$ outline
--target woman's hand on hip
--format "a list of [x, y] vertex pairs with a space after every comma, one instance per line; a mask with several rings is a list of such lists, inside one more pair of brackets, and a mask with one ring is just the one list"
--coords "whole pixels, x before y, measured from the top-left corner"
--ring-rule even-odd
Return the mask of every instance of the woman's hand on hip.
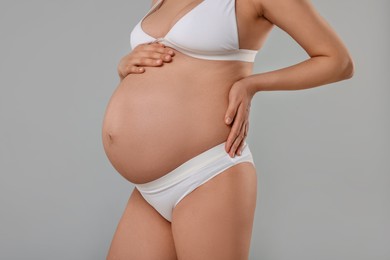
[[230, 133], [226, 142], [225, 150], [233, 158], [236, 154], [241, 155], [242, 149], [249, 130], [249, 116], [251, 101], [255, 93], [243, 80], [239, 80], [233, 84], [229, 92], [229, 102], [227, 110], [225, 116], [225, 123], [228, 125], [232, 125]]
[[146, 43], [137, 45], [132, 51], [121, 59], [117, 67], [119, 76], [122, 81], [128, 74], [141, 73], [145, 72], [145, 66], [150, 66], [154, 67], [158, 66], [162, 66], [164, 62], [168, 62], [172, 61], [172, 57], [175, 54], [173, 49], [162, 44], [163, 43], [156, 42], [152, 43]]

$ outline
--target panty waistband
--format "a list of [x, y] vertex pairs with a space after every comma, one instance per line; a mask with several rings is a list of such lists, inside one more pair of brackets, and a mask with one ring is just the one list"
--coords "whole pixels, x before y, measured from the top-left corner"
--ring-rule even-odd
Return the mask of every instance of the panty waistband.
[[225, 147], [226, 141], [203, 152], [188, 160], [173, 170], [159, 178], [149, 182], [145, 183], [137, 184], [133, 184], [142, 192], [157, 192], [162, 190], [168, 188], [173, 185], [188, 177], [194, 171], [198, 171], [212, 163], [224, 157], [232, 161], [233, 164], [243, 161], [248, 161], [253, 162], [252, 154], [246, 141], [244, 144], [241, 155], [237, 155], [233, 158], [225, 151]]

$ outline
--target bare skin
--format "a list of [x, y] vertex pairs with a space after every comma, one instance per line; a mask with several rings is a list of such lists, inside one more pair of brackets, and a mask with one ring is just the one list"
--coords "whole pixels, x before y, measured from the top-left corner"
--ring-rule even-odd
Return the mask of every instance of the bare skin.
[[[240, 48], [251, 49], [260, 49], [274, 25], [279, 26], [294, 38], [307, 52], [310, 57], [307, 61], [281, 70], [258, 74], [251, 74], [253, 64], [239, 61], [216, 61], [195, 59], [176, 51], [168, 60], [163, 60], [163, 55], [170, 50], [157, 45], [139, 46], [138, 51], [122, 61], [118, 69], [121, 81], [110, 101], [103, 125], [103, 143], [107, 154], [113, 165], [123, 177], [134, 183], [142, 183], [156, 179], [210, 147], [227, 140], [226, 150], [232, 156], [239, 153], [240, 148], [247, 135], [249, 127], [248, 119], [252, 97], [259, 91], [272, 90], [294, 90], [313, 87], [350, 78], [353, 73], [353, 62], [347, 50], [330, 26], [319, 16], [307, 0], [236, 0], [236, 7]], [[256, 201], [257, 179], [255, 165], [245, 162], [233, 166], [191, 192], [174, 208], [172, 224], [167, 221], [145, 201], [135, 188], [112, 240], [107, 259], [229, 259], [240, 260], [248, 259]], [[177, 20], [201, 2], [166, 0], [161, 8], [149, 15], [142, 25], [145, 31], [157, 38], [163, 36]], [[153, 65], [154, 61], [161, 58], [161, 64]], [[227, 117], [232, 119], [227, 123], [223, 120]], [[143, 71], [137, 71], [142, 66]]]
[[160, 214], [145, 201], [137, 189], [134, 189], [128, 201], [127, 206], [119, 222], [117, 229], [113, 238], [107, 259], [141, 259], [153, 259], [168, 260], [177, 259], [176, 252], [171, 227], [171, 223], [162, 218]]

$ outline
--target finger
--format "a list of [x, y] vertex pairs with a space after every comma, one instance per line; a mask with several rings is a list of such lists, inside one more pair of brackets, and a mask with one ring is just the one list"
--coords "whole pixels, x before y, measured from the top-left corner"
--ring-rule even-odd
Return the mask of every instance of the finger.
[[[136, 62], [140, 62], [141, 60], [139, 59], [151, 59], [160, 60], [166, 62], [170, 62], [172, 59], [172, 55], [168, 54], [167, 55], [167, 51], [155, 51], [161, 49], [159, 48], [149, 50], [145, 49], [146, 50], [141, 50], [137, 51], [137, 55], [138, 59], [134, 58], [133, 60]], [[143, 65], [150, 66], [150, 64], [136, 64], [139, 65]]]
[[174, 49], [167, 47], [163, 45], [156, 45], [155, 44], [154, 49], [148, 50], [152, 53], [157, 55], [157, 57], [162, 59], [166, 61], [170, 61], [175, 54]]
[[238, 147], [237, 152], [236, 154], [240, 156], [242, 155], [242, 152], [245, 141], [245, 138], [243, 138], [240, 143]]
[[237, 112], [234, 116], [233, 123], [228, 140], [227, 140], [229, 148], [230, 148], [231, 145], [240, 133], [244, 120], [244, 114], [243, 109], [241, 105], [238, 106]]
[[133, 58], [133, 64], [139, 66], [161, 66], [163, 62], [162, 59], [156, 59], [144, 57]]
[[172, 56], [169, 54], [159, 54], [159, 55], [158, 59], [159, 58], [166, 62], [170, 62], [172, 60]]
[[[137, 54], [133, 57], [138, 57], [138, 60], [137, 58], [133, 58], [133, 62], [135, 65], [150, 66], [158, 66], [162, 65], [163, 62], [171, 62], [174, 55], [175, 54], [172, 48], [166, 47], [162, 44], [158, 42], [154, 43], [144, 44], [137, 45], [137, 46], [134, 50]], [[145, 59], [155, 59], [156, 61], [157, 62], [152, 62]], [[141, 62], [146, 62], [144, 63]]]
[[242, 150], [245, 142], [245, 140], [248, 134], [249, 126], [249, 109], [247, 106], [245, 114], [245, 118], [243, 126], [241, 130], [241, 135], [243, 135], [243, 138], [242, 138], [240, 143], [236, 151], [238, 155], [241, 155]]
[[129, 65], [130, 66], [126, 66], [123, 70], [121, 70], [119, 74], [121, 74], [119, 75], [123, 77], [121, 78], [125, 78], [128, 74], [133, 74], [131, 73], [138, 74], [142, 73], [146, 70], [142, 67], [133, 66]]
[[133, 66], [131, 68], [131, 72], [129, 73], [143, 73], [145, 70], [143, 67]]
[[237, 149], [237, 153], [238, 155], [242, 155], [242, 151], [245, 143], [245, 138], [246, 140], [247, 134], [248, 124], [245, 124], [243, 128], [244, 128], [244, 132], [243, 137]]
[[242, 151], [245, 141], [246, 137], [248, 136], [249, 126], [249, 109], [247, 108], [248, 113], [247, 111], [245, 118], [246, 118], [245, 121], [244, 125], [242, 129], [243, 129], [242, 131], [243, 137], [240, 144], [237, 149], [237, 154], [240, 155], [241, 155]]
[[229, 104], [227, 110], [225, 114], [225, 119], [224, 119], [226, 124], [228, 125], [232, 123], [236, 114], [236, 113], [238, 109], [239, 104], [237, 104], [237, 101], [233, 100], [229, 100]]
[[175, 53], [173, 49], [168, 47], [158, 46], [151, 46], [154, 48], [151, 49], [147, 49], [149, 50], [147, 51], [156, 52], [163, 55], [167, 55], [174, 56]]
[[174, 56], [175, 54], [175, 50], [171, 48], [167, 47], [165, 47], [166, 54], [167, 52], [169, 55]]
[[241, 105], [239, 107], [236, 114], [234, 120], [233, 125], [232, 127], [226, 143], [226, 151], [228, 151], [228, 153], [231, 149], [231, 146], [237, 137], [239, 136], [243, 122], [243, 115], [244, 113]]
[[163, 54], [167, 54], [173, 56], [175, 55], [175, 51], [174, 49], [163, 45], [163, 49], [159, 48], [159, 52]]
[[143, 56], [147, 58], [158, 60], [162, 60], [166, 62], [168, 62], [172, 60], [172, 56], [171, 55], [166, 53], [162, 54], [158, 52], [150, 51], [143, 51], [141, 55], [140, 53], [140, 56]]
[[231, 157], [233, 157], [238, 153], [240, 146], [243, 141], [245, 136], [244, 137], [245, 129], [245, 124], [243, 124], [241, 128], [241, 130], [239, 134], [234, 141], [232, 145], [231, 149], [229, 153]]
[[160, 60], [161, 59], [165, 62], [170, 62], [174, 59], [172, 59], [172, 55], [166, 54], [161, 54], [160, 56]]
[[145, 51], [152, 52], [156, 52], [160, 54], [168, 54], [172, 56], [175, 54], [174, 49], [167, 47], [164, 45], [160, 43], [152, 43], [150, 44], [141, 44], [136, 47], [135, 51], [139, 51], [140, 52]]
[[127, 77], [127, 75], [132, 74], [139, 74], [144, 72], [145, 70], [142, 68], [142, 71], [140, 71], [141, 68], [136, 66], [130, 66], [132, 67], [128, 67], [123, 73], [120, 74], [124, 77], [123, 78]]

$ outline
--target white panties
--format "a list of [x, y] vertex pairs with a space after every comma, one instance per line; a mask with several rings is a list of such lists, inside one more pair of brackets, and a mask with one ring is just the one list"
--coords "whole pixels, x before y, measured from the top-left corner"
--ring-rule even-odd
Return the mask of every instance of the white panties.
[[170, 172], [157, 179], [150, 182], [139, 184], [134, 184], [146, 201], [152, 206], [166, 219], [171, 223], [172, 217], [172, 212], [175, 206], [187, 195], [195, 189], [217, 175], [221, 173], [228, 168], [236, 164], [243, 162], [250, 162], [255, 166], [251, 152], [247, 143], [244, 143], [242, 154], [231, 158], [225, 150], [225, 142], [213, 147], [201, 153], [182, 164]]

